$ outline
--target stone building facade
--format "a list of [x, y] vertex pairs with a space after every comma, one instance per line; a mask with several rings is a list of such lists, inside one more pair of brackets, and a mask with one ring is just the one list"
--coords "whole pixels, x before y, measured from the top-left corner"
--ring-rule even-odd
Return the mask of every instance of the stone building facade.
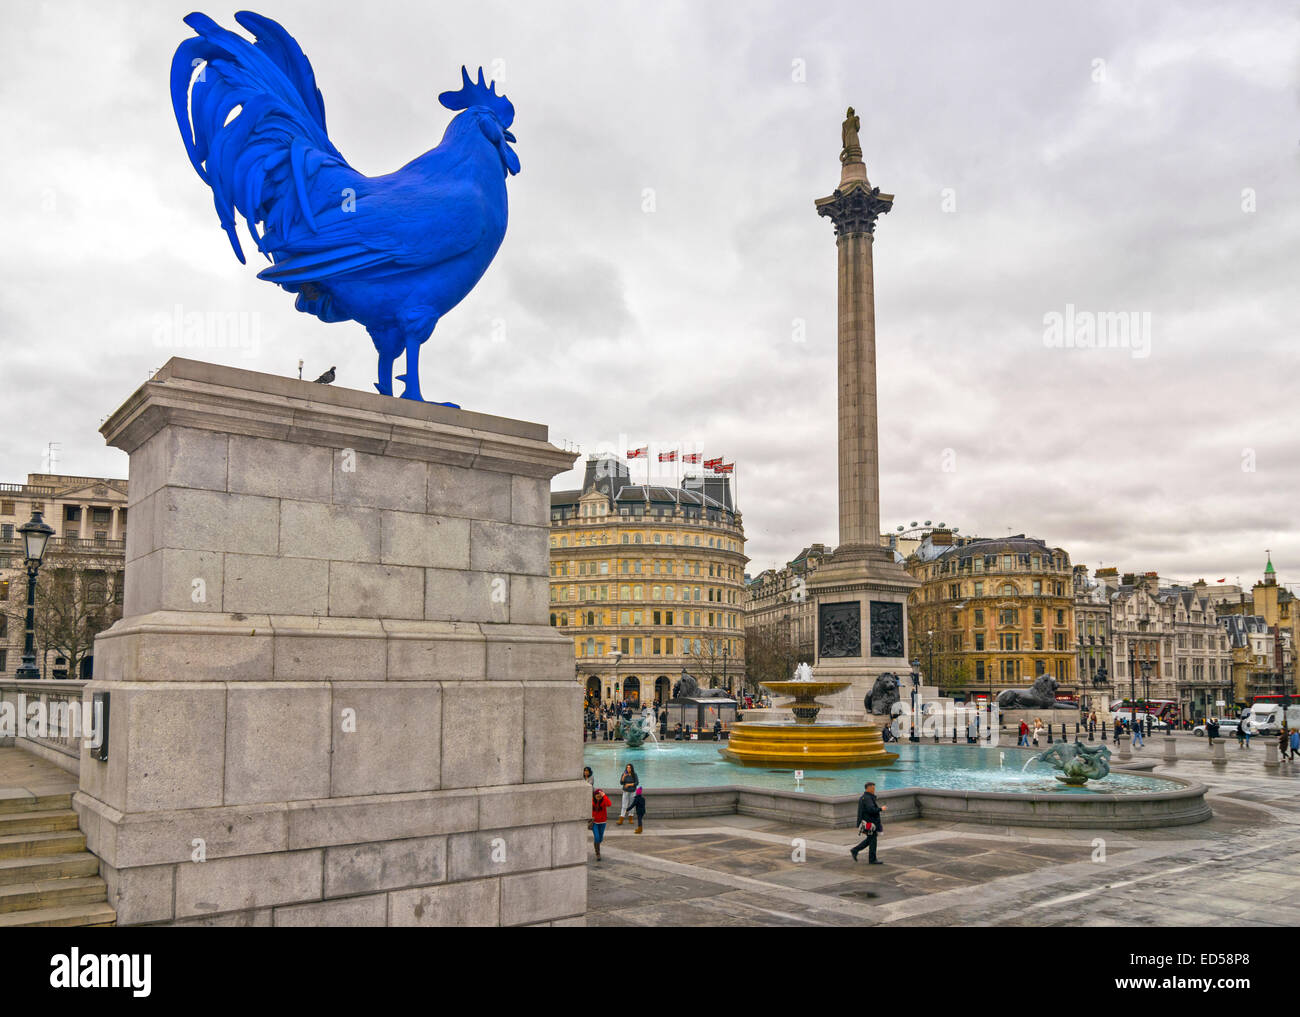
[[583, 488], [551, 493], [550, 580], [550, 623], [572, 639], [576, 674], [590, 699], [666, 702], [683, 668], [707, 686], [741, 689], [745, 667], [745, 541], [742, 517], [734, 503], [728, 477], [687, 478], [680, 487], [631, 484], [627, 465], [617, 457], [589, 457]]
[[[1276, 571], [1269, 554], [1262, 578], [1256, 582], [1248, 594], [1238, 589], [1229, 592], [1207, 587], [1207, 594], [1214, 599], [1220, 620], [1225, 626], [1232, 644], [1234, 685], [1238, 700], [1243, 705], [1249, 705], [1256, 696], [1297, 696], [1300, 690], [1297, 680], [1296, 646], [1300, 646], [1300, 612], [1295, 595], [1277, 580]], [[1230, 617], [1243, 620], [1229, 622]]]
[[1219, 712], [1218, 701], [1231, 701], [1231, 651], [1214, 606], [1202, 583], [1161, 587], [1157, 572], [1119, 576], [1116, 569], [1097, 570], [1096, 577], [1107, 587], [1111, 609], [1113, 693], [1116, 700], [1151, 700], [1173, 705], [1175, 714], [1186, 719], [1196, 719]]
[[[56, 532], [48, 545], [40, 576], [46, 582], [63, 570], [74, 571], [81, 582], [103, 582], [109, 596], [102, 598], [121, 604], [127, 522], [127, 480], [38, 473], [33, 473], [22, 483], [0, 484], [0, 676], [12, 677], [21, 663], [25, 635], [21, 616], [27, 593], [23, 546], [18, 527], [29, 521], [36, 510]], [[93, 654], [71, 663], [56, 652], [45, 653], [38, 640], [36, 665], [44, 677], [90, 677], [93, 667]], [[70, 676], [69, 665], [79, 673]]]
[[1020, 535], [995, 539], [958, 538], [949, 531], [935, 529], [906, 561], [907, 570], [921, 583], [909, 598], [912, 659], [918, 659], [927, 684], [938, 686], [944, 694], [960, 697], [995, 697], [1002, 689], [1029, 686], [1039, 674], [1049, 674], [1059, 682], [1058, 696], [1078, 694], [1073, 574], [1069, 556], [1062, 548], [1049, 547], [1041, 540]]
[[765, 570], [746, 584], [746, 599], [745, 626], [747, 631], [773, 629], [783, 632], [785, 637], [802, 659], [810, 662], [815, 658], [816, 624], [815, 602], [808, 594], [808, 579], [829, 555], [830, 549], [819, 542], [803, 548], [784, 568]]

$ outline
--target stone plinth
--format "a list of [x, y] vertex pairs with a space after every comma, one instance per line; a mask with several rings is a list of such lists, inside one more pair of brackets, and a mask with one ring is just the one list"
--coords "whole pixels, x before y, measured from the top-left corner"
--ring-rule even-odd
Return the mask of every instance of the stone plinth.
[[571, 644], [548, 625], [549, 480], [575, 458], [550, 445], [539, 425], [176, 359], [133, 394], [102, 428], [107, 442], [131, 455], [124, 617], [96, 641], [96, 678], [85, 691], [110, 693], [108, 760], [83, 754], [77, 808], [122, 924], [372, 925], [531, 924], [578, 918], [585, 912], [587, 786], [581, 782], [581, 691], [573, 680]]
[[[900, 676], [900, 700], [910, 704], [910, 665], [906, 656], [907, 594], [919, 584], [894, 560], [892, 551], [881, 546], [839, 550], [809, 577], [809, 593], [816, 602], [817, 619], [815, 673], [818, 680], [849, 683], [849, 689], [825, 698], [824, 702], [838, 713], [865, 716], [864, 699], [880, 675], [889, 672]], [[846, 630], [840, 618], [856, 620], [857, 640], [842, 638]]]

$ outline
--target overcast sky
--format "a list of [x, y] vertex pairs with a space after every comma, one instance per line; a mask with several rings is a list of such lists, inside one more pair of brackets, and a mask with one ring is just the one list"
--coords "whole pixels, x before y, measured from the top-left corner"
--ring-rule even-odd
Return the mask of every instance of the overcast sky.
[[[897, 199], [875, 242], [883, 526], [939, 519], [980, 536], [1025, 532], [1066, 548], [1075, 562], [1184, 579], [1257, 579], [1270, 547], [1282, 581], [1300, 581], [1297, 311], [1300, 222], [1300, 23], [1294, 3], [751, 3], [371, 3], [274, 2], [257, 8], [294, 33], [314, 65], [335, 146], [363, 173], [385, 174], [437, 144], [451, 115], [435, 96], [458, 85], [460, 64], [485, 65], [514, 103], [522, 174], [509, 180], [510, 222], [504, 245], [479, 287], [440, 323], [421, 356], [426, 397], [550, 424], [553, 440], [591, 451], [645, 445], [696, 448], [737, 461], [752, 573], [784, 562], [807, 543], [836, 541], [835, 250], [832, 227], [812, 207], [838, 183], [839, 126], [847, 104], [857, 107], [869, 179]], [[188, 164], [170, 108], [166, 76], [189, 3], [8, 3], [0, 52], [4, 248], [0, 256], [0, 481], [42, 469], [47, 442], [61, 442], [60, 472], [126, 476], [126, 455], [103, 446], [98, 424], [173, 353], [279, 374], [314, 376], [337, 364], [338, 385], [371, 390], [374, 350], [359, 324], [325, 325], [292, 309], [292, 298], [234, 260], [205, 187]], [[1122, 349], [1051, 346], [1050, 315], [1137, 312], [1141, 328]], [[237, 349], [175, 347], [178, 315], [246, 315]], [[203, 8], [232, 29], [232, 8]]]

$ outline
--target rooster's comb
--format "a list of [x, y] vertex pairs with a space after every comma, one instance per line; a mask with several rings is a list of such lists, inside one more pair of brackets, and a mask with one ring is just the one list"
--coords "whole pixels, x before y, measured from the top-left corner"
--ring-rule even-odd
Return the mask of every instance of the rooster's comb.
[[477, 83], [471, 79], [466, 68], [462, 66], [463, 85], [459, 90], [443, 92], [439, 96], [439, 101], [445, 107], [451, 110], [462, 110], [475, 106], [482, 106], [491, 110], [504, 128], [509, 128], [513, 121], [514, 109], [510, 101], [503, 95], [496, 95], [495, 82], [485, 84], [483, 68], [479, 67]]

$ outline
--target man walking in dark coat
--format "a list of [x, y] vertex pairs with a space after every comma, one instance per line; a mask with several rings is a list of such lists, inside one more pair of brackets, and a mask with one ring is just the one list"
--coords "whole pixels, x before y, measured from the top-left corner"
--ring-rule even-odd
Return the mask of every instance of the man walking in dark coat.
[[849, 852], [856, 863], [859, 852], [867, 847], [870, 864], [884, 864], [876, 859], [877, 838], [882, 826], [881, 811], [887, 807], [879, 804], [875, 796], [876, 785], [873, 781], [865, 784], [864, 793], [859, 800], [857, 817], [859, 832], [865, 833], [865, 839]]

